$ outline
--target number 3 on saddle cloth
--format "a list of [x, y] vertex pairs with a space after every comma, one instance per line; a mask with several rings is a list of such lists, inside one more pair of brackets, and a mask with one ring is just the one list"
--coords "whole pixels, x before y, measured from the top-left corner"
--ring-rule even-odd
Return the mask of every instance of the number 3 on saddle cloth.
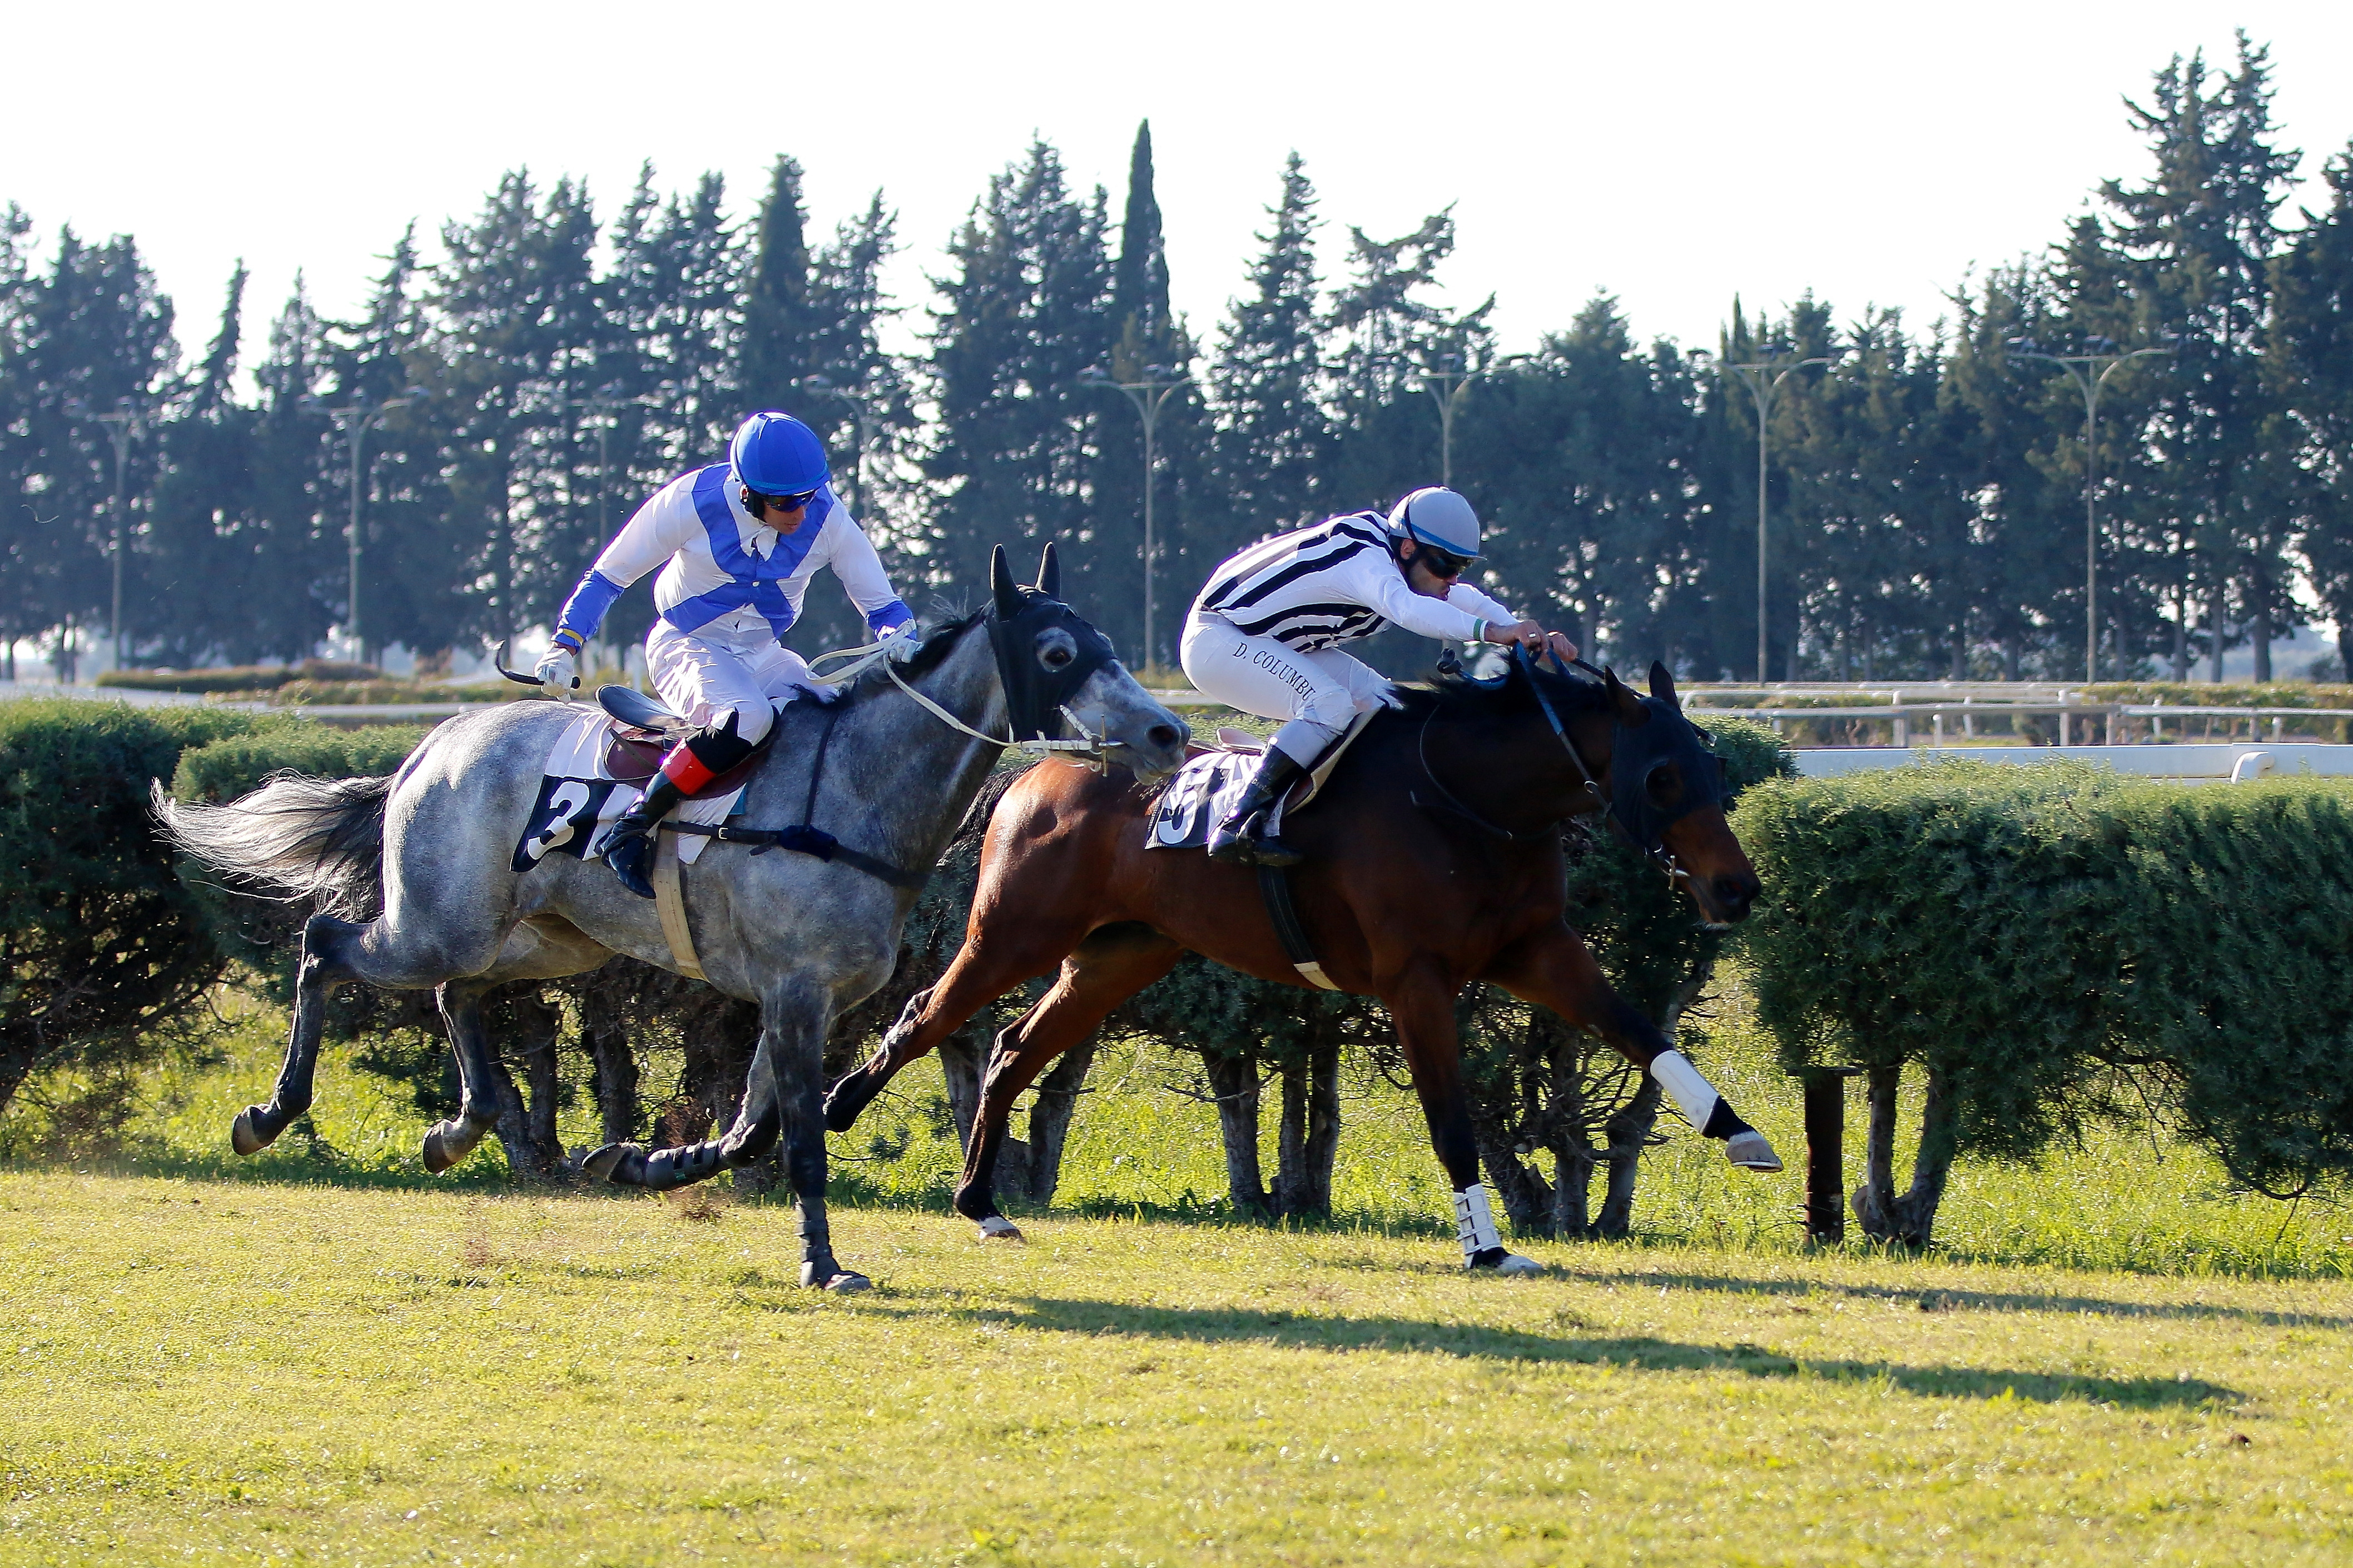
[[[661, 741], [642, 739], [605, 713], [592, 709], [573, 719], [552, 746], [531, 816], [514, 851], [511, 868], [523, 873], [552, 853], [585, 859], [602, 856], [615, 821], [640, 798], [644, 783], [651, 778], [666, 748]], [[764, 744], [744, 762], [715, 779], [675, 810], [675, 821], [717, 826], [737, 812], [748, 774], [767, 752]], [[711, 839], [681, 834], [677, 847], [680, 862], [691, 865]], [[784, 726], [774, 724], [766, 739], [773, 741]]]

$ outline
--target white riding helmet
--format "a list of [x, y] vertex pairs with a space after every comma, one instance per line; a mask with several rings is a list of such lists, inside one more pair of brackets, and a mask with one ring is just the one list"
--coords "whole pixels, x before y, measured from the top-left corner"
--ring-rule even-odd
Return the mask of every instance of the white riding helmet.
[[1430, 487], [1414, 490], [1398, 501], [1388, 516], [1388, 528], [1394, 540], [1409, 538], [1467, 560], [1481, 555], [1481, 526], [1476, 512], [1468, 500], [1451, 489]]

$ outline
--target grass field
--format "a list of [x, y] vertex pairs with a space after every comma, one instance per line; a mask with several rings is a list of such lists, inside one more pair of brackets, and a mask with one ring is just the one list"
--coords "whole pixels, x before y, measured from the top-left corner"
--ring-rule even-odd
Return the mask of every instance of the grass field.
[[[509, 1193], [492, 1151], [437, 1184], [414, 1169], [416, 1122], [375, 1081], [331, 1061], [313, 1144], [232, 1168], [216, 1146], [225, 1118], [274, 1068], [274, 1019], [255, 1016], [224, 1062], [158, 1079], [121, 1157], [0, 1166], [1, 1561], [634, 1563], [675, 1560], [951, 1563], [2344, 1562], [2353, 1558], [2353, 1447], [2343, 1432], [2353, 1353], [2353, 1222], [2341, 1208], [2241, 1197], [2196, 1153], [2110, 1133], [2032, 1172], [1962, 1166], [1930, 1258], [1805, 1251], [1796, 1240], [1797, 1177], [1741, 1178], [1680, 1128], [1647, 1174], [1640, 1240], [1610, 1247], [1524, 1244], [1553, 1271], [1524, 1282], [1461, 1277], [1416, 1112], [1385, 1086], [1350, 1098], [1335, 1226], [1298, 1234], [1186, 1219], [1222, 1187], [1209, 1112], [1161, 1087], [1178, 1069], [1148, 1049], [1108, 1052], [1075, 1132], [1065, 1197], [1023, 1247], [983, 1247], [937, 1212], [950, 1155], [924, 1106], [937, 1079], [921, 1077], [855, 1138], [905, 1150], [844, 1163], [837, 1243], [880, 1287], [841, 1300], [798, 1290], [789, 1209], [715, 1199]], [[1746, 1111], [1795, 1155], [1794, 1101], [1734, 1007], [1719, 1022], [1713, 1068]]]

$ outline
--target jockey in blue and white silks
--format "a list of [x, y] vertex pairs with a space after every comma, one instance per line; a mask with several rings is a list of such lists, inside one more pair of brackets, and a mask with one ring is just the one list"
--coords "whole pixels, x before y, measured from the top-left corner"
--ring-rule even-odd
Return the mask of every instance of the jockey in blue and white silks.
[[581, 580], [561, 613], [553, 645], [535, 670], [552, 690], [576, 688], [575, 657], [622, 591], [656, 567], [656, 619], [646, 643], [649, 673], [663, 700], [701, 729], [670, 751], [642, 799], [617, 822], [606, 855], [627, 888], [650, 899], [651, 832], [678, 800], [747, 757], [775, 722], [774, 700], [799, 690], [824, 690], [801, 658], [778, 641], [797, 617], [809, 581], [820, 567], [830, 566], [875, 633], [913, 637], [913, 616], [896, 595], [871, 541], [834, 495], [821, 443], [807, 426], [784, 413], [762, 412], [746, 418], [731, 441], [728, 459], [684, 475], [659, 489], [627, 522]]
[[1576, 647], [1459, 578], [1482, 550], [1480, 521], [1468, 500], [1450, 489], [1430, 487], [1409, 493], [1385, 517], [1374, 511], [1348, 514], [1267, 539], [1240, 551], [1215, 570], [1190, 609], [1181, 644], [1181, 665], [1198, 690], [1244, 712], [1286, 720], [1263, 753], [1249, 790], [1209, 836], [1210, 857], [1240, 864], [1292, 866], [1301, 856], [1263, 831], [1271, 807], [1300, 772], [1307, 770], [1358, 714], [1392, 702], [1389, 681], [1339, 647], [1394, 624], [1431, 637], [1524, 646], [1535, 656], [1551, 647], [1574, 658]]

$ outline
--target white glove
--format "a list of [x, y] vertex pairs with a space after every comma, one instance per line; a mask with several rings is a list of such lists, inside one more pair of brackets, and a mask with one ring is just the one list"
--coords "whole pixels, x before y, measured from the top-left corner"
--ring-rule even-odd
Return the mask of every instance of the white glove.
[[558, 645], [552, 647], [536, 664], [533, 673], [542, 681], [543, 688], [566, 701], [570, 700], [572, 692], [579, 686], [575, 658], [569, 649]]
[[891, 662], [903, 664], [913, 659], [920, 647], [921, 640], [916, 623], [909, 620], [885, 632], [880, 641]]

